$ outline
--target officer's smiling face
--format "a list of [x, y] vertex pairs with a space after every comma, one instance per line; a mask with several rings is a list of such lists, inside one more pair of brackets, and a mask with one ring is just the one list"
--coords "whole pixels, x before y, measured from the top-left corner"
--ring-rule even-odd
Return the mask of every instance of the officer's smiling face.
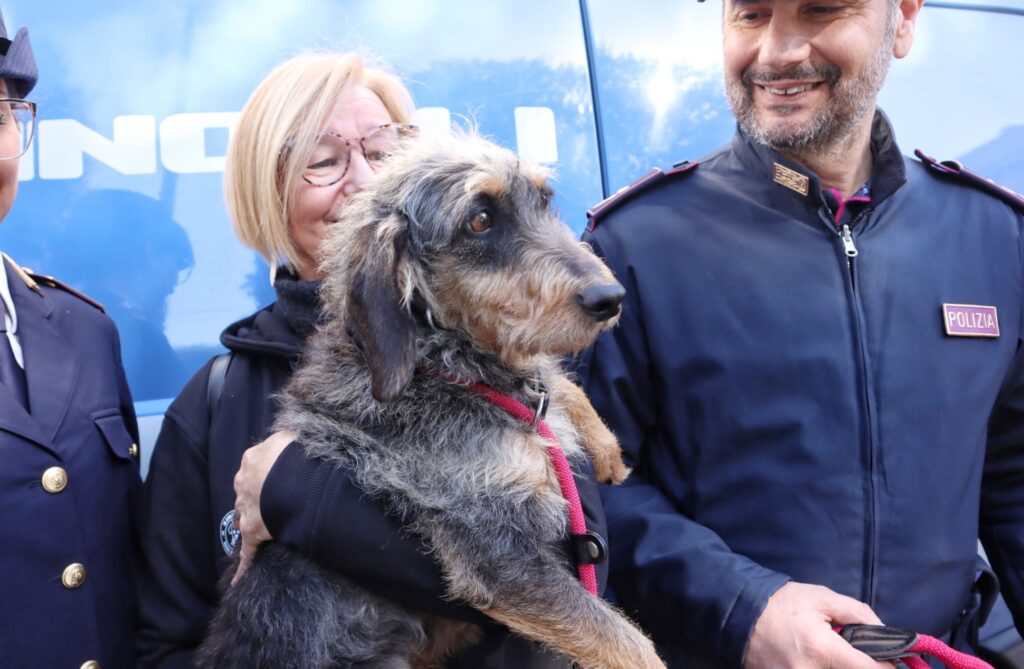
[[726, 92], [741, 127], [756, 141], [784, 152], [803, 153], [841, 149], [869, 126], [877, 94], [883, 83], [892, 57], [902, 57], [909, 53], [917, 12], [923, 0], [885, 0], [724, 0], [723, 28]]

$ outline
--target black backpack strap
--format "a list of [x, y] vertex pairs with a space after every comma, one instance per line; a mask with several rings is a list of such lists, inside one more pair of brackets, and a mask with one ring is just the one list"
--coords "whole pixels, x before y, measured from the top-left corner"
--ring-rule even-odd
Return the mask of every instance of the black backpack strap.
[[212, 420], [220, 401], [228, 369], [233, 357], [233, 351], [228, 352], [215, 356], [212, 363], [208, 379], [207, 396], [207, 401], [210, 419]]

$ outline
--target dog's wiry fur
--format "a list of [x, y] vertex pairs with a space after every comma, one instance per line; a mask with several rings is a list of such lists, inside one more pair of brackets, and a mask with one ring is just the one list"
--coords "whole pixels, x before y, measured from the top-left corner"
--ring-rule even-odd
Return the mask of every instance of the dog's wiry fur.
[[[618, 482], [627, 475], [617, 444], [580, 391], [563, 374], [560, 357], [581, 350], [616, 320], [621, 291], [610, 272], [550, 211], [546, 172], [479, 138], [460, 136], [421, 139], [395, 159], [372, 186], [351, 200], [323, 245], [323, 306], [326, 317], [285, 392], [276, 428], [293, 430], [311, 454], [342, 464], [362, 489], [382, 502], [422, 539], [442, 567], [448, 592], [525, 636], [541, 642], [590, 669], [663, 669], [650, 641], [611, 606], [585, 591], [559, 548], [567, 532], [567, 509], [540, 435], [465, 387], [480, 381], [533, 407], [543, 386], [553, 397], [546, 419], [570, 460], [592, 455], [599, 480]], [[274, 544], [263, 546], [249, 572], [225, 594], [199, 658], [200, 667], [352, 667], [409, 669], [439, 666], [474, 637], [464, 624], [416, 616]], [[612, 295], [602, 311], [586, 299], [594, 290]]]

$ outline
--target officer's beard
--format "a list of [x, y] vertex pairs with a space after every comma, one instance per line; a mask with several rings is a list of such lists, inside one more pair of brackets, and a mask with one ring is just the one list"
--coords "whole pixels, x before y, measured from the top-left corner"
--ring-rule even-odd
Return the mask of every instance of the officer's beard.
[[[841, 70], [836, 65], [802, 66], [780, 73], [747, 68], [739, 80], [726, 76], [726, 94], [740, 127], [751, 140], [787, 155], [841, 156], [854, 144], [866, 115], [874, 112], [877, 96], [886, 77], [892, 59], [894, 34], [893, 30], [876, 53], [868, 67], [855, 79], [843, 79]], [[827, 86], [831, 93], [825, 105], [816, 110], [810, 119], [798, 125], [781, 121], [763, 122], [759, 119], [753, 96], [754, 86], [782, 80], [821, 81], [820, 86]], [[772, 114], [786, 116], [796, 111], [796, 107], [774, 106]]]

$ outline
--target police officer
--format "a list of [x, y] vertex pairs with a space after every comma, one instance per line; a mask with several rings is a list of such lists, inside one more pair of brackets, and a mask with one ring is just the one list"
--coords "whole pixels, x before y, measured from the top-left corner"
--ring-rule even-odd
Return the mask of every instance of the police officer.
[[[119, 339], [114, 325], [98, 305], [49, 278], [28, 273], [4, 255], [0, 272], [0, 602], [0, 664], [7, 669], [111, 669], [133, 667], [132, 508], [139, 482], [136, 419], [120, 360]], [[35, 104], [24, 100], [36, 83], [37, 72], [27, 31], [23, 26], [10, 41], [0, 14], [0, 219], [10, 210], [17, 188], [18, 159], [30, 145], [35, 116]]]
[[609, 526], [613, 588], [622, 607], [637, 614], [672, 666], [874, 668], [878, 663], [843, 641], [832, 627], [853, 623], [884, 623], [962, 642], [978, 624], [977, 540], [980, 535], [1019, 628], [1024, 621], [1024, 210], [1020, 199], [958, 166], [902, 157], [889, 122], [875, 104], [891, 59], [909, 53], [923, 0], [722, 0], [726, 91], [739, 125], [732, 142], [701, 161], [653, 174], [593, 211], [586, 238], [606, 259], [628, 291], [621, 324], [598, 342], [583, 366], [586, 390], [636, 465], [630, 481], [603, 494]]

